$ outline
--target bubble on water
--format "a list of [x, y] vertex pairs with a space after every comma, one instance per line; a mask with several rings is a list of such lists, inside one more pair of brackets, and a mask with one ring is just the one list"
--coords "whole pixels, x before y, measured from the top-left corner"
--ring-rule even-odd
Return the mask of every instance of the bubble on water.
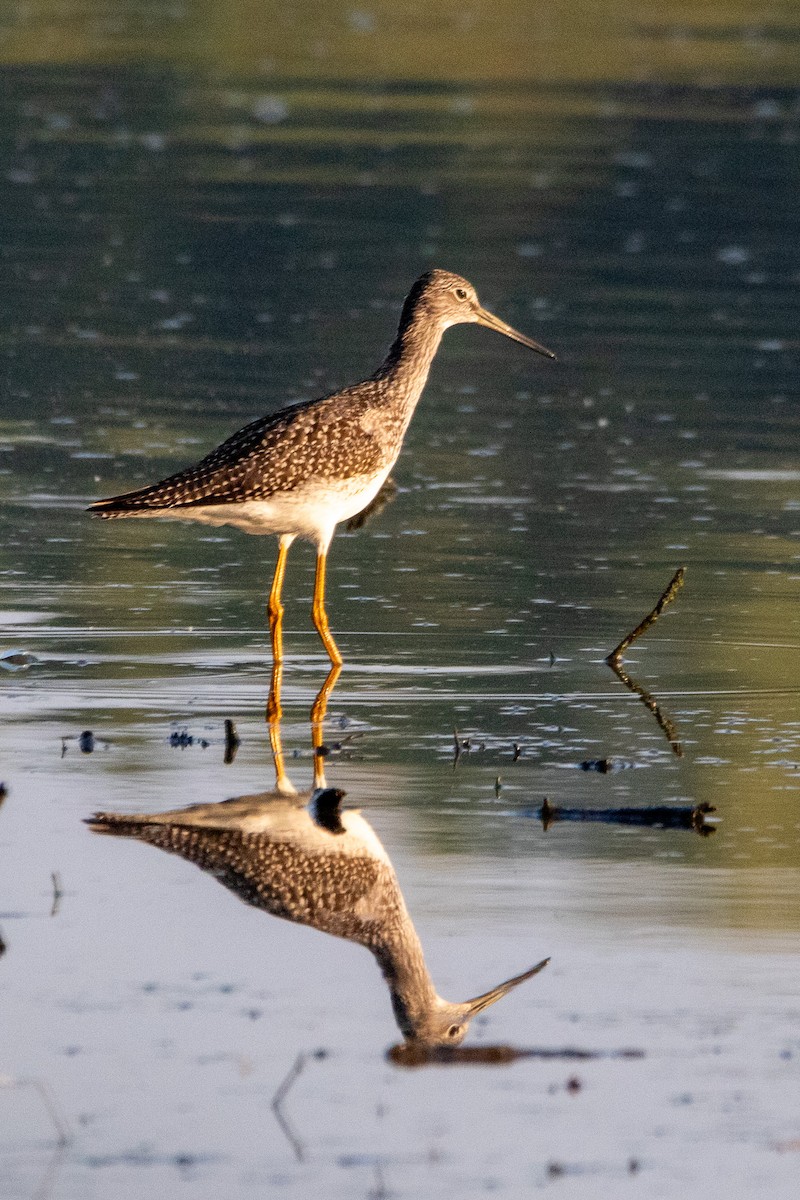
[[734, 245], [718, 249], [716, 256], [718, 260], [728, 265], [741, 265], [749, 261], [750, 257], [750, 252], [747, 248], [737, 245]]
[[376, 23], [374, 15], [366, 10], [358, 9], [350, 11], [347, 16], [348, 23], [355, 32], [362, 33], [370, 33], [374, 31]]
[[180, 331], [194, 320], [193, 315], [188, 313], [180, 313], [159, 322], [159, 328], [168, 331]]
[[651, 154], [641, 151], [621, 151], [614, 156], [614, 163], [628, 168], [641, 170], [650, 168], [653, 164], [653, 158]]
[[251, 107], [252, 114], [255, 119], [266, 124], [275, 124], [283, 121], [289, 116], [289, 110], [286, 102], [276, 95], [262, 95], [255, 99]]
[[781, 116], [781, 106], [773, 99], [761, 99], [754, 104], [752, 110], [752, 115], [757, 119], [774, 119]]

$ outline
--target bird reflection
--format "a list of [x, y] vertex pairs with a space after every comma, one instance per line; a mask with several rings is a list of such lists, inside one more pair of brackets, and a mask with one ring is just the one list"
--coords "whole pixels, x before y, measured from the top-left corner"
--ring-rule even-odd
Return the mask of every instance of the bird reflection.
[[408, 1042], [430, 1047], [461, 1044], [472, 1018], [545, 967], [547, 960], [466, 1002], [450, 1002], [439, 996], [426, 965], [423, 950], [389, 858], [374, 830], [358, 811], [342, 807], [343, 791], [326, 785], [322, 728], [327, 702], [339, 672], [334, 666], [312, 707], [312, 740], [314, 747], [314, 787], [310, 793], [297, 793], [286, 775], [280, 733], [280, 665], [275, 666], [267, 713], [276, 777], [274, 790], [162, 813], [120, 815], [100, 812], [88, 822], [97, 832], [139, 839], [185, 858], [210, 873], [245, 902], [274, 915], [358, 943], [373, 953], [387, 983], [397, 1024]]

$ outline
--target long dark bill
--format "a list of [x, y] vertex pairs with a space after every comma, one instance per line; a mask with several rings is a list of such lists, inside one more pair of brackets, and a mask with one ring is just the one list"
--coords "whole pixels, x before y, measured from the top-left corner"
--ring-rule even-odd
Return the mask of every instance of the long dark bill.
[[483, 307], [475, 307], [475, 318], [477, 322], [520, 343], [549, 358], [555, 360], [557, 356], [550, 350], [519, 332]]

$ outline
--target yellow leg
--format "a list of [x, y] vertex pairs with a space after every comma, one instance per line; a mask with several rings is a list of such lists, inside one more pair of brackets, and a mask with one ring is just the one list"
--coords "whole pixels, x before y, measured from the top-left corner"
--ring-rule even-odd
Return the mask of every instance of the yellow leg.
[[288, 551], [293, 539], [282, 537], [279, 542], [279, 551], [268, 602], [268, 615], [273, 657], [273, 662], [280, 664], [283, 659], [282, 634], [282, 625], [284, 609], [281, 600], [281, 595], [285, 574]]
[[317, 557], [312, 613], [312, 619], [330, 659], [333, 666], [342, 666], [343, 659], [331, 634], [325, 609], [325, 581], [327, 553], [319, 550]]

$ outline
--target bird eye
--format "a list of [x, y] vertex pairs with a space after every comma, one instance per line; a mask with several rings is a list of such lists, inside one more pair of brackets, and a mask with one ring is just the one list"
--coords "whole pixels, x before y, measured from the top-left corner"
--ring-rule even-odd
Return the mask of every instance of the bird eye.
[[463, 301], [467, 299], [467, 293], [465, 289], [461, 287], [456, 287], [453, 292], [458, 300]]
[[448, 1038], [454, 1038], [459, 1035], [461, 1031], [461, 1027], [456, 1024], [449, 1026], [447, 1033]]

